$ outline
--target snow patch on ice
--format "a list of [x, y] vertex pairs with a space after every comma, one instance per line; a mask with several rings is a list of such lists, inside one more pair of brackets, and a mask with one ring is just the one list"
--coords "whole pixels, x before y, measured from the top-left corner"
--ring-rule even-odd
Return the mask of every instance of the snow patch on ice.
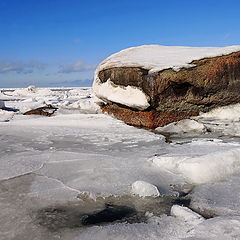
[[155, 197], [160, 196], [160, 194], [156, 186], [147, 182], [143, 181], [137, 181], [132, 184], [132, 191], [131, 189], [132, 194], [135, 194], [140, 196], [141, 197], [153, 196]]
[[105, 83], [101, 83], [99, 78], [97, 77], [96, 77], [93, 85], [93, 89], [97, 97], [109, 101], [122, 104], [127, 106], [141, 110], [147, 109], [150, 105], [148, 101], [150, 100], [149, 98], [143, 91], [136, 87], [128, 86], [127, 87], [115, 85], [109, 78]]
[[[156, 166], [163, 170], [171, 172], [175, 174], [179, 174], [185, 178], [187, 182], [194, 184], [201, 184], [210, 182], [214, 182], [226, 179], [229, 175], [240, 172], [240, 147], [233, 146], [232, 149], [229, 144], [229, 149], [222, 149], [220, 144], [219, 151], [215, 152], [192, 156], [187, 153], [172, 154], [168, 154], [159, 156], [154, 156], [149, 160]], [[209, 143], [209, 149], [211, 149], [211, 143]], [[191, 145], [188, 146], [191, 148]]]

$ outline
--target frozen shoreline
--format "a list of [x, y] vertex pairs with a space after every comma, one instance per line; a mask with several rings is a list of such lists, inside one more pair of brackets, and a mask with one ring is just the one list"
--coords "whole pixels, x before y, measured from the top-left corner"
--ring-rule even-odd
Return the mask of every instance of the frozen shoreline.
[[[240, 109], [238, 105], [216, 111], [210, 114], [196, 118], [192, 121], [181, 122], [165, 128], [165, 132], [171, 129], [178, 137], [169, 144], [162, 135], [128, 126], [121, 122], [100, 112], [90, 88], [75, 88], [70, 90], [53, 91], [49, 89], [20, 89], [8, 93], [8, 100], [4, 104], [10, 109], [19, 109], [19, 112], [0, 110], [1, 154], [0, 183], [1, 187], [1, 226], [3, 230], [0, 239], [12, 239], [17, 238], [28, 239], [54, 239], [60, 236], [66, 239], [134, 239], [160, 239], [190, 239], [196, 237], [203, 237], [210, 239], [225, 239], [240, 235], [239, 198], [228, 195], [227, 187], [237, 194], [238, 190], [239, 169], [240, 159], [238, 152], [240, 148], [240, 131], [238, 114]], [[182, 191], [190, 191], [184, 188], [193, 184], [198, 185], [191, 194], [194, 200], [191, 207], [195, 209], [215, 209], [215, 215], [220, 216], [208, 220], [202, 219], [195, 221], [198, 217], [188, 209], [175, 207], [171, 216], [164, 215], [160, 216], [148, 215], [147, 223], [136, 223], [132, 224], [120, 223], [86, 228], [64, 229], [53, 234], [46, 229], [37, 225], [30, 216], [31, 211], [61, 204], [68, 204], [80, 201], [77, 196], [85, 192], [89, 198], [95, 199], [100, 196], [122, 195], [143, 194], [164, 195], [168, 196], [175, 195]], [[39, 116], [22, 116], [23, 111], [50, 103], [59, 108], [58, 113], [51, 118]], [[140, 185], [146, 187], [146, 192], [137, 192]], [[205, 128], [212, 130], [210, 137]], [[218, 139], [220, 132], [223, 138]], [[1, 93], [0, 100], [5, 96]], [[210, 196], [212, 202], [207, 202]], [[222, 164], [217, 164], [220, 159]], [[218, 196], [222, 196], [221, 202]]]

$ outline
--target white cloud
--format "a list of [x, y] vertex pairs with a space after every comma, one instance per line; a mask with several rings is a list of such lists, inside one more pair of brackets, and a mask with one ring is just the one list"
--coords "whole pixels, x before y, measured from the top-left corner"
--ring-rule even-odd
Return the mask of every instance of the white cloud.
[[13, 72], [27, 74], [31, 73], [35, 70], [42, 70], [44, 69], [46, 65], [37, 61], [32, 61], [28, 63], [24, 63], [21, 61], [17, 61], [11, 60], [4, 59], [0, 60], [0, 73], [4, 73]]
[[96, 65], [90, 64], [92, 65], [88, 64], [83, 63], [85, 62], [80, 61], [76, 61], [75, 63], [69, 65], [61, 66], [59, 67], [61, 68], [59, 72], [62, 73], [67, 73], [78, 72], [82, 72], [91, 70], [95, 69]]

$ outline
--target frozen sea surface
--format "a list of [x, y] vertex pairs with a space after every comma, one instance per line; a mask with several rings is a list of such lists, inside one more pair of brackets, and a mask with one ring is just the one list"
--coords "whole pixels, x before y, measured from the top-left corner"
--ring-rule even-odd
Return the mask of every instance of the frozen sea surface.
[[[4, 100], [5, 107], [0, 110], [0, 216], [0, 240], [25, 239], [139, 239], [238, 239], [240, 232], [239, 207], [237, 194], [240, 165], [239, 119], [237, 115], [240, 109], [237, 105], [208, 114], [195, 119], [168, 126], [163, 129], [158, 129], [159, 134], [129, 126], [101, 112], [90, 88], [58, 89], [39, 89], [32, 86], [25, 89], [0, 90], [0, 99]], [[55, 116], [47, 117], [33, 115], [24, 117], [24, 112], [50, 103], [59, 108]], [[172, 205], [185, 203], [178, 196], [186, 194], [192, 201], [189, 208], [175, 207], [170, 211]], [[195, 221], [197, 213], [213, 218], [208, 220], [200, 216], [201, 221]], [[82, 224], [93, 218], [96, 224], [86, 226]], [[112, 224], [101, 223], [99, 219], [113, 219]], [[161, 133], [171, 137], [168, 140]]]

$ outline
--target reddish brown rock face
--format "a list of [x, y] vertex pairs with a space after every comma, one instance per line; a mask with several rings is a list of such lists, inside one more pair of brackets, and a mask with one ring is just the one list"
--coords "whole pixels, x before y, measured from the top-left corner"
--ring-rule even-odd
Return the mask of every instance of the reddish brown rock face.
[[223, 106], [240, 102], [240, 52], [236, 52], [225, 56], [204, 59], [191, 62], [196, 66], [191, 68], [184, 68], [177, 72], [171, 69], [167, 69], [150, 75], [146, 69], [138, 68], [123, 67], [107, 69], [99, 72], [99, 77], [102, 83], [110, 78], [113, 83], [122, 86], [136, 86], [143, 90], [150, 98], [150, 108], [144, 111], [136, 111], [136, 110], [110, 103], [101, 109], [109, 113], [131, 125], [142, 127], [154, 128], [160, 126], [192, 116], [198, 115], [200, 111], [206, 112], [216, 107]]
[[154, 129], [157, 127], [166, 125], [172, 122], [178, 121], [184, 119], [189, 118], [189, 117], [198, 115], [198, 113], [191, 112], [185, 113], [161, 113], [155, 110], [143, 111], [132, 110], [132, 109], [122, 107], [115, 104], [110, 104], [112, 105], [104, 105], [101, 107], [102, 111], [112, 115], [118, 119], [121, 120], [130, 125], [138, 127], [142, 127], [150, 129]]

